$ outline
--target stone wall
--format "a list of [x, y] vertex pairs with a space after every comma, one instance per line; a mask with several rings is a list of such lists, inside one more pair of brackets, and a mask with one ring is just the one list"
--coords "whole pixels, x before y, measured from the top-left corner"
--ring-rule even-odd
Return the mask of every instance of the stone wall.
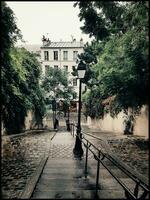
[[[112, 131], [119, 134], [123, 134], [125, 127], [124, 121], [125, 117], [125, 114], [122, 112], [120, 112], [116, 118], [112, 118], [109, 113], [104, 116], [104, 119], [97, 120], [97, 119], [92, 120], [89, 116], [87, 120], [87, 125], [91, 128], [98, 129], [102, 131], [107, 131], [112, 132]], [[148, 138], [148, 106], [143, 106], [141, 110], [141, 114], [140, 115], [136, 117], [136, 121], [135, 122], [133, 134], [135, 135], [144, 136], [147, 138]]]

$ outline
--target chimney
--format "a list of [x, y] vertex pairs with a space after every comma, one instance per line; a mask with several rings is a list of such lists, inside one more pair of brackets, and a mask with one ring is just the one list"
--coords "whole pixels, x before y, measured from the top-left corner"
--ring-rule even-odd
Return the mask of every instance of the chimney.
[[47, 45], [46, 44], [46, 39], [44, 35], [43, 36], [42, 38], [43, 46]]
[[47, 45], [50, 45], [51, 43], [51, 42], [48, 37], [47, 41]]
[[47, 38], [43, 35], [42, 39], [43, 45], [43, 46], [47, 46], [50, 45], [51, 41], [48, 39], [50, 38], [46, 39]]
[[84, 45], [83, 40], [81, 37], [80, 42], [80, 46], [83, 46]]

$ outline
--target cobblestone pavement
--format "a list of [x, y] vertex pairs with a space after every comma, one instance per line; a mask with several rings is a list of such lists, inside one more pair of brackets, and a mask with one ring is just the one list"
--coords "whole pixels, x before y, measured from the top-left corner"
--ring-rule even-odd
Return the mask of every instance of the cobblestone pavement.
[[[111, 132], [102, 132], [94, 131], [90, 129], [85, 128], [85, 131], [87, 131], [92, 134], [104, 140], [109, 144], [110, 148], [110, 149], [114, 154], [114, 155], [126, 164], [131, 167], [131, 168], [147, 178], [148, 178], [149, 172], [149, 140], [139, 136], [131, 135], [119, 135]], [[96, 141], [98, 140], [93, 140], [94, 143], [98, 145], [100, 145], [100, 142]]]
[[[48, 152], [49, 150], [50, 143], [51, 139], [54, 134], [54, 132], [36, 132], [32, 133], [29, 133], [25, 135], [21, 136], [14, 137], [10, 137], [10, 143], [5, 145], [9, 145], [10, 149], [8, 150], [14, 153], [12, 154], [5, 154], [2, 158], [1, 170], [2, 170], [1, 177], [2, 183], [1, 181], [2, 189], [2, 196], [4, 199], [7, 198], [18, 198], [19, 196], [22, 192], [25, 186], [25, 185], [36, 169], [42, 158], [44, 154]], [[7, 146], [3, 146], [3, 138], [2, 141], [2, 145], [4, 149]]]
[[[49, 151], [50, 143], [51, 139], [55, 132], [42, 132], [40, 133], [28, 133], [28, 134], [16, 137], [10, 137], [10, 145], [6, 144], [10, 147], [11, 154], [5, 155], [2, 158], [1, 163], [2, 163], [1, 167], [2, 173], [1, 172], [2, 186], [2, 194], [3, 198], [18, 198], [24, 189], [25, 185], [36, 169], [40, 162], [44, 154]], [[124, 136], [126, 135], [119, 136], [112, 133], [107, 133], [95, 131], [88, 129], [84, 129], [92, 134], [105, 140], [109, 143], [111, 149], [115, 154], [119, 158], [124, 162], [140, 173], [146, 177], [148, 177], [149, 155], [148, 142], [149, 141], [141, 137], [131, 136]], [[53, 152], [50, 152], [52, 158], [57, 155]], [[95, 140], [95, 144], [99, 145], [98, 140]], [[2, 140], [2, 145], [5, 149], [7, 147], [3, 145], [3, 138]], [[61, 142], [60, 140], [61, 151], [64, 148], [61, 146]]]

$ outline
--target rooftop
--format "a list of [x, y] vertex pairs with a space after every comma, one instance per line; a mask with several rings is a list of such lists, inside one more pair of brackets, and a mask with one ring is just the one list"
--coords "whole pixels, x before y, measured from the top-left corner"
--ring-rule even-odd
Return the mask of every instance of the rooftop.
[[40, 47], [43, 48], [71, 48], [76, 47], [81, 48], [82, 47], [83, 49], [84, 45], [83, 42], [78, 42], [75, 41], [71, 42], [49, 42], [47, 45], [47, 42], [44, 46], [44, 44]]
[[76, 42], [78, 41], [66, 42], [61, 41], [59, 42], [53, 42], [43, 43], [43, 45], [37, 44], [23, 44], [18, 46], [19, 48], [23, 47], [29, 51], [35, 53], [41, 50], [39, 49], [41, 48], [75, 48], [73, 47], [78, 48], [82, 48], [84, 47], [84, 43], [80, 41]]

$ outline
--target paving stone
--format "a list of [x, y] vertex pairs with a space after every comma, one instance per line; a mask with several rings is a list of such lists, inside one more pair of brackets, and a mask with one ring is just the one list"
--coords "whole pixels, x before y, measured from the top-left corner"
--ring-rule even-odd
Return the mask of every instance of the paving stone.
[[32, 133], [22, 136], [11, 138], [11, 145], [15, 148], [11, 148], [15, 150], [13, 156], [10, 157], [6, 156], [2, 157], [2, 173], [1, 177], [2, 181], [2, 195], [3, 197], [12, 198], [17, 198], [19, 195], [23, 190], [27, 181], [31, 177], [38, 165], [41, 159], [42, 155], [44, 155], [44, 153], [49, 151], [49, 145], [52, 137], [54, 133], [46, 132], [48, 133], [43, 132], [45, 133], [40, 133], [37, 135]]
[[[62, 131], [58, 132], [59, 138], [54, 137], [51, 145], [51, 138], [54, 133], [37, 133], [39, 134], [32, 133], [23, 136], [19, 136], [15, 138], [11, 138], [11, 145], [14, 147], [13, 154], [2, 158], [2, 193], [4, 198], [17, 198], [22, 192], [27, 182], [31, 177], [39, 164], [45, 152], [49, 153], [49, 159], [47, 163], [49, 165], [51, 164], [50, 168], [47, 167], [43, 172], [43, 179], [40, 181], [44, 181], [48, 190], [41, 194], [39, 191], [35, 191], [34, 196], [36, 198], [44, 197], [63, 199], [69, 198], [76, 199], [81, 199], [84, 197], [92, 200], [94, 197], [95, 177], [97, 161], [93, 159], [93, 155], [89, 151], [88, 170], [88, 176], [86, 181], [84, 175], [84, 167], [83, 160], [77, 161], [72, 152], [74, 146], [75, 140], [68, 140], [67, 138], [70, 133], [66, 132], [64, 135]], [[110, 145], [110, 149], [122, 160], [130, 166], [146, 176], [148, 172], [148, 151], [146, 147], [147, 143], [141, 139], [132, 137], [128, 138], [126, 137], [120, 138], [106, 137]], [[114, 198], [119, 197], [124, 198], [124, 191], [118, 190], [119, 187], [102, 166], [100, 169], [100, 186], [101, 190], [99, 193], [100, 198], [109, 199], [109, 197]], [[120, 177], [125, 179], [126, 177], [107, 161], [104, 162]], [[55, 187], [54, 178], [56, 181], [57, 185], [64, 187], [64, 191], [58, 190], [58, 189], [54, 191]], [[92, 139], [92, 142], [100, 147], [103, 145], [96, 140]], [[52, 187], [50, 191], [48, 185]], [[67, 187], [70, 188], [67, 192]], [[83, 159], [86, 158], [84, 154]], [[65, 181], [63, 179], [65, 174]], [[49, 180], [53, 182], [48, 183]], [[70, 166], [71, 170], [68, 170]], [[84, 151], [85, 153], [85, 149], [83, 146]], [[75, 166], [76, 163], [77, 169]]]

